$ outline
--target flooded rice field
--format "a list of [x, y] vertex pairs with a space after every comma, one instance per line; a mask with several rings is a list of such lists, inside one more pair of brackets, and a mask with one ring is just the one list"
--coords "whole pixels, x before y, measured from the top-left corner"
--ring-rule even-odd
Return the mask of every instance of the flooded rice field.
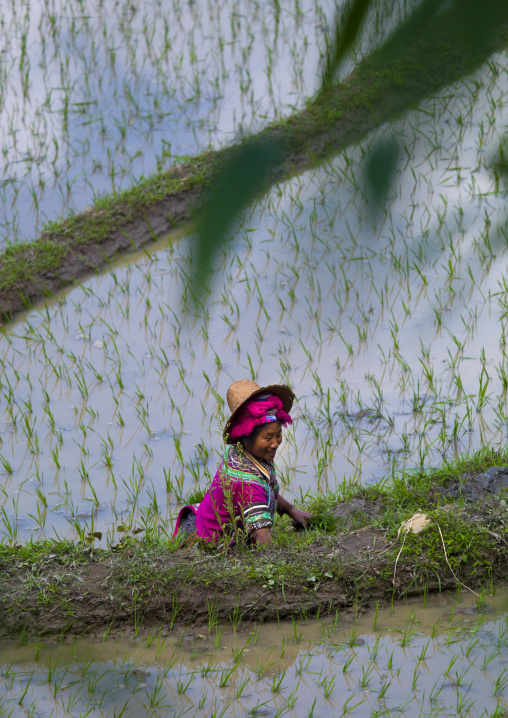
[[222, 146], [299, 106], [317, 88], [317, 69], [331, 7], [313, 0], [267, 3], [258, 0], [181, 2], [97, 0], [85, 4], [80, 0], [22, 0], [3, 8], [0, 47], [0, 164], [2, 175], [0, 186], [0, 243], [34, 239], [47, 221], [59, 220], [64, 214], [85, 209], [100, 195], [125, 189], [138, 179], [168, 167], [205, 148]]
[[[185, 314], [193, 237], [161, 238], [159, 244], [26, 313], [0, 333], [0, 534], [10, 544], [46, 536], [82, 537], [86, 531], [103, 531], [103, 546], [116, 542], [118, 525], [142, 527], [156, 522], [168, 534], [180, 504], [213, 476], [221, 447], [225, 392], [231, 381], [248, 376], [261, 383], [288, 382], [299, 398], [277, 462], [284, 493], [299, 499], [351, 482], [387, 482], [397, 471], [432, 467], [483, 446], [504, 447], [508, 431], [506, 338], [508, 315], [506, 188], [489, 166], [507, 112], [507, 57], [498, 54], [479, 73], [420, 106], [394, 127], [402, 148], [386, 207], [367, 213], [364, 188], [366, 150], [389, 130], [384, 127], [359, 146], [280, 185], [247, 211], [216, 262], [210, 296], [199, 309]], [[125, 188], [136, 179], [210, 146], [218, 147], [302, 105], [317, 85], [317, 68], [329, 11], [317, 2], [173, 3], [170, 12], [155, 0], [142, 4], [101, 1], [86, 7], [77, 2], [20, 2], [4, 10], [1, 73], [2, 243], [36, 236], [45, 221], [88, 206], [99, 193]], [[163, 630], [116, 641], [106, 635], [66, 640], [60, 644], [5, 644], [0, 651], [0, 709], [6, 715], [140, 715], [266, 715], [506, 715], [507, 597], [503, 591], [472, 604], [446, 596], [353, 620], [343, 617], [254, 626], [218, 626], [211, 612], [209, 625], [179, 634]]]
[[362, 158], [370, 141], [276, 187], [246, 214], [216, 263], [210, 296], [198, 312], [184, 314], [191, 263], [192, 238], [173, 238], [91, 279], [4, 327], [0, 343], [0, 463], [3, 536], [9, 541], [25, 540], [31, 536], [79, 535], [85, 526], [112, 536], [113, 524], [172, 518], [188, 493], [204, 486], [214, 472], [221, 446], [222, 419], [217, 410], [231, 381], [250, 376], [262, 383], [289, 382], [298, 395], [294, 423], [276, 460], [285, 492], [297, 497], [320, 492], [349, 480], [369, 483], [387, 480], [399, 469], [428, 468], [485, 445], [502, 446], [506, 440], [508, 371], [506, 341], [508, 296], [505, 215], [506, 193], [485, 166], [497, 133], [483, 121], [489, 102], [502, 116], [508, 87], [504, 56], [497, 56], [488, 69], [409, 115], [395, 128], [405, 148], [386, 208], [375, 217], [365, 213]]
[[429, 600], [426, 606], [412, 602], [359, 618], [296, 619], [291, 623], [220, 627], [214, 624], [212, 613], [208, 626], [171, 635], [165, 629], [120, 641], [104, 635], [70, 639], [50, 644], [11, 644], [0, 650], [0, 707], [5, 715], [54, 716], [134, 716], [147, 713], [156, 716], [286, 716], [437, 716], [502, 716], [507, 714], [508, 667], [506, 662], [508, 635], [508, 597], [505, 590], [474, 602], [444, 595]]

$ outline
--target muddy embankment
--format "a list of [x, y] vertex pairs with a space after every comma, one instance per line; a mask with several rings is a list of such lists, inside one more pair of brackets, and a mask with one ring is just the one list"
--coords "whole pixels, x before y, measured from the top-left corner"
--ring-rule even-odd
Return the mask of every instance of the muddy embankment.
[[75, 634], [119, 633], [130, 635], [159, 627], [164, 634], [178, 627], [210, 628], [218, 624], [273, 620], [340, 613], [348, 615], [390, 603], [449, 589], [475, 592], [480, 606], [495, 584], [508, 582], [508, 505], [503, 497], [508, 486], [508, 467], [494, 467], [485, 472], [467, 472], [443, 486], [431, 485], [420, 507], [430, 520], [423, 532], [416, 534], [400, 525], [415, 513], [395, 510], [401, 499], [373, 488], [361, 489], [350, 501], [340, 503], [326, 516], [328, 527], [332, 518], [337, 530], [330, 532], [315, 530], [295, 534], [286, 523], [274, 528], [275, 546], [258, 551], [239, 546], [219, 553], [203, 547], [177, 548], [173, 542], [150, 538], [125, 540], [123, 548], [115, 552], [61, 542], [34, 543], [31, 547], [3, 548], [0, 557], [1, 580], [0, 631], [1, 637], [54, 635], [64, 632]]

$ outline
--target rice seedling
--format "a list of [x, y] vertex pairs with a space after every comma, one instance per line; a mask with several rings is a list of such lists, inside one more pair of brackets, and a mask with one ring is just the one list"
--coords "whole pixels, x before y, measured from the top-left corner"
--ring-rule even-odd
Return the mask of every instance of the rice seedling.
[[[192, 672], [186, 675], [181, 676], [177, 679], [176, 684], [178, 694], [185, 694], [187, 690], [192, 682], [194, 678], [194, 673]], [[222, 677], [221, 679], [221, 687], [223, 687], [224, 683], [222, 683]]]
[[393, 662], [393, 651], [392, 651], [389, 656], [387, 666], [388, 670], [392, 670]]
[[286, 676], [287, 671], [285, 670], [280, 673], [274, 676], [273, 675], [271, 689], [274, 694], [283, 690], [282, 683]]
[[342, 668], [343, 673], [346, 674], [349, 670], [354, 660], [357, 656], [358, 655], [353, 652], [347, 659], [344, 664]]
[[[247, 639], [244, 645], [240, 648], [236, 645], [232, 648], [233, 660], [235, 664], [239, 663], [242, 658], [244, 653], [248, 648], [252, 641], [253, 635], [251, 634]], [[282, 652], [284, 649], [284, 641], [283, 645]], [[281, 654], [281, 658], [283, 657]]]
[[207, 692], [205, 691], [204, 690], [200, 700], [198, 704], [198, 708], [201, 710], [204, 706], [206, 702], [207, 696]]
[[215, 632], [215, 636], [212, 642], [216, 649], [219, 650], [221, 641], [222, 634], [223, 632], [221, 628], [216, 627]]
[[301, 630], [300, 629], [300, 621], [299, 619], [295, 621], [295, 619], [292, 619], [293, 633], [293, 638], [295, 643], [298, 644], [301, 640], [303, 635], [303, 631]]
[[365, 698], [358, 701], [359, 694], [354, 694], [348, 698], [345, 702], [342, 708], [341, 716], [345, 716], [353, 712], [354, 710], [365, 702]]
[[214, 703], [214, 705], [213, 709], [210, 714], [210, 718], [221, 718], [225, 715], [226, 715], [228, 711], [230, 706], [229, 702], [227, 702], [225, 706], [221, 708], [218, 704], [218, 703], [217, 699]]
[[360, 687], [366, 689], [371, 681], [372, 674], [375, 668], [375, 663], [372, 661], [370, 665], [366, 668], [362, 665], [362, 675], [359, 681]]
[[270, 651], [264, 659], [258, 662], [255, 671], [259, 680], [266, 673], [270, 667], [276, 663], [277, 659], [273, 657], [273, 651]]
[[493, 687], [493, 691], [492, 695], [497, 696], [503, 694], [505, 688], [508, 682], [508, 674], [506, 670], [503, 670], [497, 677]]
[[332, 677], [322, 679], [321, 685], [323, 688], [324, 699], [329, 699], [331, 695], [335, 688], [336, 676], [330, 676]]

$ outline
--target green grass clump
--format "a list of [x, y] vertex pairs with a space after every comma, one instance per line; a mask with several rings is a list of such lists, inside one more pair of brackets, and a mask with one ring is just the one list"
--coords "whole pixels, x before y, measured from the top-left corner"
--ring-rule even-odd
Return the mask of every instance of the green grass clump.
[[26, 242], [8, 246], [0, 255], [0, 291], [14, 288], [39, 273], [47, 271], [56, 271], [67, 251], [64, 245], [46, 238], [43, 238], [34, 243]]
[[10, 566], [18, 567], [23, 565], [34, 567], [45, 565], [50, 559], [63, 565], [83, 565], [89, 562], [89, 553], [90, 547], [82, 543], [78, 543], [64, 539], [57, 539], [45, 538], [37, 540], [31, 540], [23, 544], [18, 544], [14, 546], [10, 546], [5, 543], [0, 543], [0, 565], [5, 571]]
[[[443, 540], [450, 566], [458, 574], [464, 571], [469, 576], [474, 576], [479, 570], [483, 573], [498, 559], [505, 550], [498, 541], [485, 531], [481, 523], [473, 519], [465, 512], [454, 510], [429, 512], [428, 514], [433, 521], [421, 534], [408, 533], [405, 541], [403, 555], [404, 561], [411, 562], [414, 558], [419, 564], [424, 563], [427, 571], [446, 571], [446, 561], [443, 549]], [[442, 530], [440, 534], [438, 527]]]
[[383, 494], [383, 500], [386, 506], [398, 516], [428, 508], [434, 508], [447, 504], [451, 501], [443, 491], [454, 481], [463, 480], [470, 475], [483, 472], [493, 466], [508, 466], [508, 449], [496, 450], [490, 447], [486, 447], [473, 454], [461, 457], [452, 463], [447, 463], [440, 467], [431, 469], [427, 471], [410, 472], [397, 476], [389, 487]]

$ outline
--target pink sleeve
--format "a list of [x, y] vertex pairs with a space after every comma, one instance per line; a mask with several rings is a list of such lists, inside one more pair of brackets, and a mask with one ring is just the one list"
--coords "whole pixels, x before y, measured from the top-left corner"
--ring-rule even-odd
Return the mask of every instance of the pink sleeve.
[[235, 508], [240, 512], [245, 507], [253, 502], [266, 504], [266, 492], [262, 486], [254, 483], [238, 482], [238, 483], [233, 492], [233, 497]]

